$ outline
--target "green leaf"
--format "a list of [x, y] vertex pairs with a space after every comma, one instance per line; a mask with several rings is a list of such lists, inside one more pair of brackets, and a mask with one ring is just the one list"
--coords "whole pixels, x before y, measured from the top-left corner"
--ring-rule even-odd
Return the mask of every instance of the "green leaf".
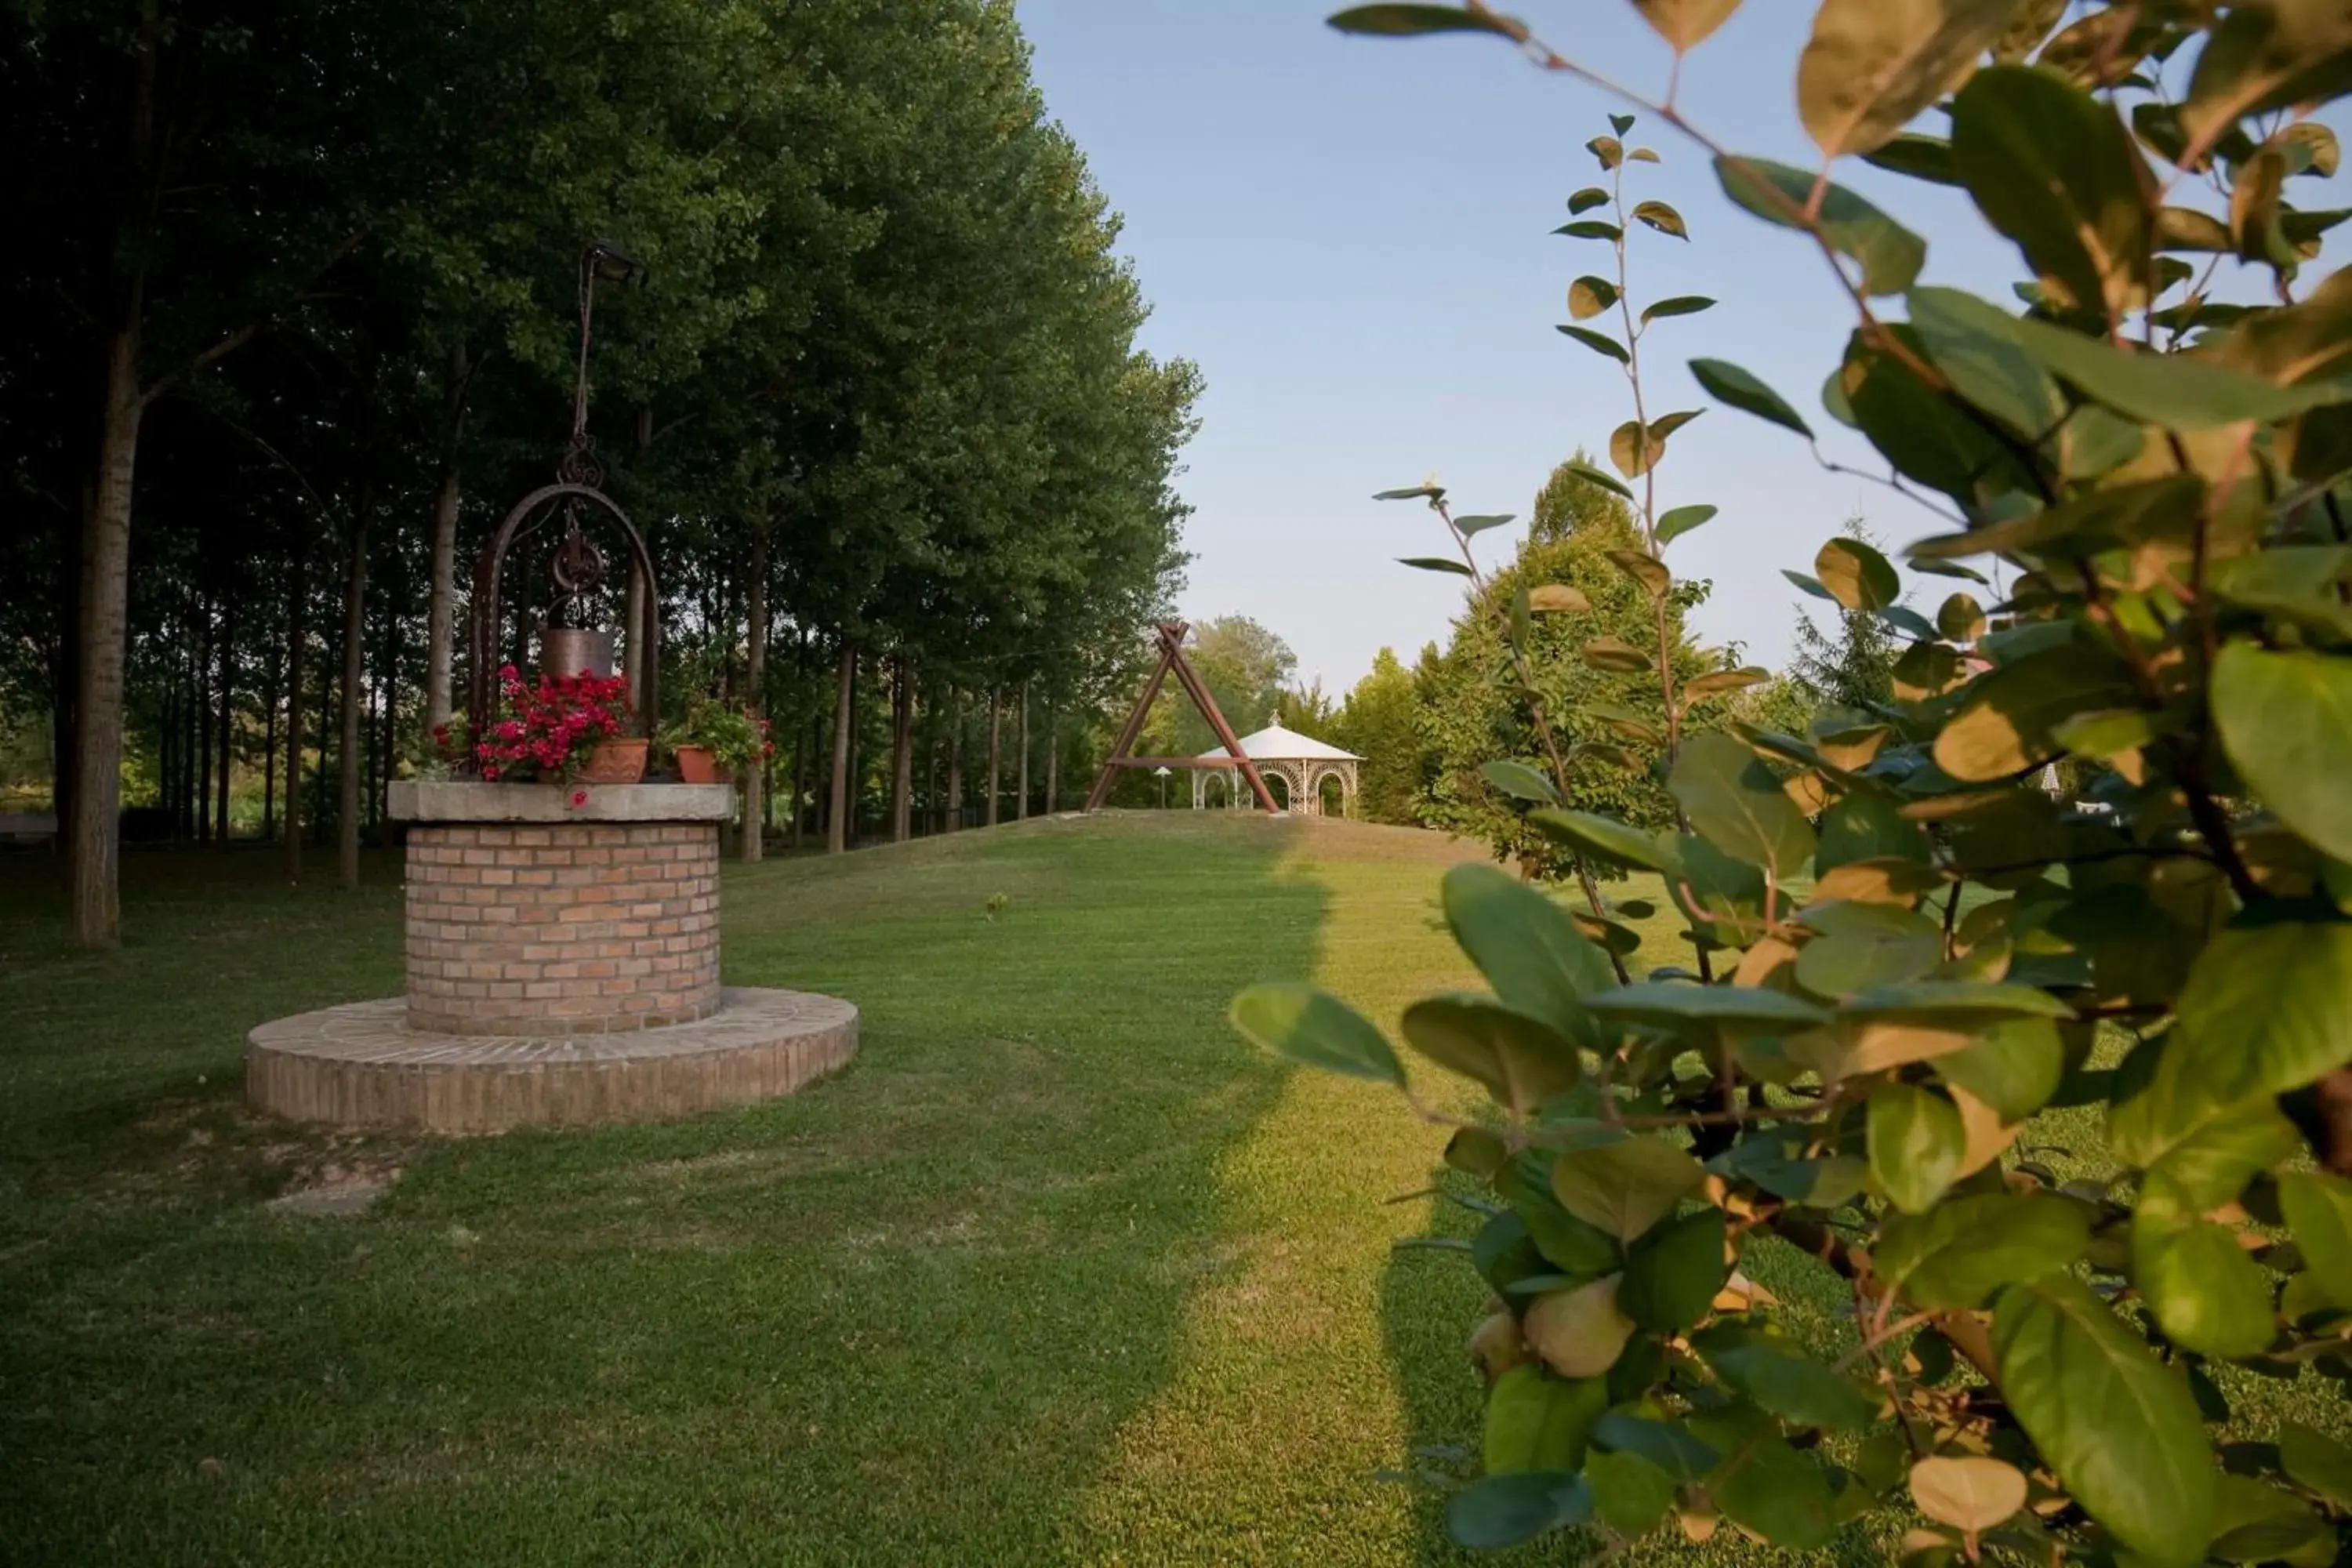
[[1816, 837], [1803, 813], [1748, 747], [1727, 734], [1696, 735], [1685, 741], [1669, 775], [1668, 787], [1696, 829], [1719, 850], [1753, 864], [1775, 868], [1782, 878], [1796, 876], [1813, 852]]
[[1493, 1550], [1519, 1545], [1557, 1531], [1583, 1523], [1592, 1515], [1593, 1488], [1582, 1476], [1552, 1473], [1487, 1476], [1452, 1494], [1445, 1510], [1447, 1535], [1455, 1544], [1475, 1550]]
[[2032, 1281], [2067, 1268], [2088, 1248], [2092, 1212], [2087, 1205], [2066, 1197], [1980, 1194], [1948, 1199], [1920, 1215], [1893, 1216], [1885, 1222], [1872, 1257], [1874, 1276], [1921, 1310], [1972, 1310], [1982, 1306], [2004, 1285]]
[[1655, 1136], [1633, 1136], [1563, 1153], [1554, 1162], [1551, 1176], [1553, 1193], [1570, 1214], [1623, 1242], [1631, 1242], [1673, 1214], [1680, 1201], [1696, 1190], [1704, 1181], [1704, 1170], [1687, 1152]]
[[2223, 1102], [2299, 1089], [2352, 1060], [2352, 923], [2334, 920], [2315, 923], [2276, 920], [2234, 926], [2209, 942], [2189, 973], [2178, 1005], [2184, 1072]]
[[1595, 1452], [1588, 1457], [1586, 1472], [1595, 1493], [1597, 1516], [1602, 1523], [1628, 1539], [1638, 1537], [1655, 1526], [1674, 1504], [1675, 1489], [1673, 1479], [1643, 1458], [1629, 1453]]
[[1589, 613], [1592, 607], [1589, 599], [1580, 589], [1566, 584], [1548, 584], [1536, 586], [1529, 593], [1530, 612], [1539, 614], [1560, 613]]
[[1633, 1455], [1655, 1467], [1677, 1483], [1691, 1484], [1705, 1479], [1721, 1460], [1722, 1455], [1713, 1447], [1679, 1426], [1638, 1415], [1625, 1410], [1612, 1410], [1594, 1424], [1591, 1434], [1593, 1444], [1608, 1451]]
[[1571, 284], [1567, 297], [1571, 318], [1580, 321], [1601, 314], [1615, 305], [1619, 297], [1616, 286], [1604, 279], [1590, 275], [1578, 278]]
[[1992, 1108], [2005, 1123], [2021, 1122], [2046, 1104], [2057, 1090], [2065, 1068], [2065, 1052], [2053, 1022], [2046, 1018], [2018, 1018], [2000, 1021], [1964, 1049], [1937, 1058], [1934, 1067], [1940, 1077]]
[[1574, 1041], [1548, 1024], [1476, 994], [1453, 994], [1425, 998], [1406, 1008], [1401, 1025], [1409, 1044], [1433, 1062], [1483, 1084], [1496, 1102], [1518, 1116], [1525, 1116], [1577, 1084], [1581, 1074]]
[[2352, 861], [2352, 658], [2304, 650], [2273, 652], [2244, 642], [2225, 647], [2214, 668], [2210, 697], [2213, 717], [2231, 762], [2263, 804], [2296, 833], [2334, 858]]
[[1638, 422], [1630, 420], [1621, 425], [1612, 434], [1610, 444], [1612, 460], [1622, 473], [1630, 478], [1639, 477], [1652, 468], [1663, 458], [1666, 447], [1664, 434], [1654, 427], [1646, 429]]
[[[1815, 223], [1820, 236], [1832, 248], [1859, 263], [1864, 290], [1874, 296], [1901, 293], [1912, 286], [1925, 263], [1927, 245], [1860, 196], [1833, 184], [1824, 191]], [[1781, 226], [1802, 227], [1801, 216], [1814, 190], [1814, 174], [1764, 159], [1721, 156], [1714, 163], [1719, 182], [1731, 201], [1752, 214]]]
[[1951, 380], [1957, 391], [1977, 408], [1997, 418], [2013, 433], [2028, 440], [2040, 441], [2067, 412], [2064, 400], [2049, 374], [2025, 352], [2013, 330], [2014, 319], [1999, 307], [1951, 288], [1915, 288], [1906, 296], [1910, 322], [1936, 365]]
[[1696, 985], [1669, 982], [1643, 982], [1596, 994], [1588, 999], [1589, 1009], [1597, 1015], [1633, 1023], [1659, 1025], [1702, 1024], [1752, 1026], [1766, 1032], [1793, 1032], [1828, 1023], [1831, 1015], [1814, 1005], [1780, 992], [1748, 987]]
[[1912, 1466], [1907, 1485], [1915, 1503], [1926, 1517], [1969, 1532], [1984, 1531], [2004, 1522], [2024, 1506], [2030, 1490], [2026, 1477], [2013, 1466], [1991, 1458], [1931, 1456]]
[[2214, 29], [2198, 60], [2181, 115], [2182, 125], [2196, 142], [2210, 147], [2244, 115], [2291, 104], [2333, 98], [2352, 88], [2352, 16], [2334, 0], [2269, 0], [2266, 4], [2235, 5]]
[[2235, 249], [2226, 226], [2211, 216], [2191, 208], [2167, 206], [2158, 209], [2155, 222], [2156, 247], [2161, 251], [2230, 253]]
[[1554, 235], [1582, 239], [1601, 239], [1613, 242], [1622, 237], [1622, 230], [1615, 225], [1601, 221], [1587, 219], [1570, 223], [1551, 231]]
[[1816, 858], [1816, 874], [1824, 874], [1839, 866], [1871, 859], [1896, 858], [1924, 865], [1929, 860], [1928, 842], [1922, 827], [1902, 816], [1899, 806], [1886, 797], [1857, 792], [1843, 796], [1823, 814]]
[[1432, 500], [1442, 498], [1444, 493], [1444, 488], [1433, 483], [1425, 483], [1419, 486], [1390, 489], [1376, 493], [1372, 498], [1376, 500]]
[[1634, 0], [1635, 8], [1678, 56], [1688, 51], [1712, 35], [1737, 8], [1741, 0]]
[[1727, 1416], [1694, 1419], [1693, 1426], [1709, 1441], [1722, 1441], [1733, 1456], [1709, 1484], [1710, 1495], [1724, 1515], [1777, 1547], [1794, 1552], [1815, 1552], [1827, 1546], [1836, 1528], [1829, 1479], [1820, 1465], [1770, 1432], [1741, 1432]]
[[1412, 558], [1398, 558], [1400, 563], [1415, 569], [1470, 577], [1475, 576], [1473, 569], [1460, 561], [1443, 557], [1415, 557]]
[[1900, 595], [1900, 580], [1895, 569], [1879, 552], [1864, 542], [1848, 538], [1836, 538], [1823, 544], [1815, 560], [1815, 576], [1837, 602], [1848, 610], [1880, 611], [1892, 605]]
[[1622, 363], [1629, 363], [1630, 357], [1623, 345], [1603, 333], [1588, 329], [1561, 323], [1556, 330], [1596, 352]]
[[1912, 366], [1928, 354], [1918, 331], [1906, 323], [1853, 334], [1840, 373], [1840, 384], [1856, 425], [1900, 474], [1949, 495], [1969, 510], [1979, 510], [2003, 493], [2032, 489], [2035, 482], [2014, 442], [2003, 442], [1980, 420], [1969, 415]]
[[[1663, 597], [1672, 587], [1673, 580], [1669, 569], [1654, 556], [1636, 549], [1612, 549], [1604, 552], [1611, 562], [1643, 588], [1653, 597]], [[1644, 668], [1648, 667], [1650, 656], [1643, 654]]]
[[1529, 1308], [1522, 1322], [1527, 1343], [1554, 1370], [1568, 1377], [1598, 1376], [1616, 1363], [1635, 1327], [1615, 1304], [1621, 1277], [1612, 1275], [1570, 1289], [1544, 1294]]
[[1663, 1334], [1680, 1333], [1703, 1320], [1727, 1279], [1730, 1268], [1726, 1250], [1726, 1219], [1722, 1211], [1710, 1206], [1663, 1224], [1645, 1235], [1630, 1252], [1619, 1294], [1619, 1306], [1642, 1328]]
[[1937, 734], [1932, 750], [1936, 764], [1953, 779], [1972, 783], [2014, 777], [2059, 756], [2064, 748], [2053, 733], [2055, 726], [2083, 711], [2105, 710], [2128, 702], [2132, 694], [2110, 655], [2086, 646], [2070, 642], [1995, 668], [1968, 687], [1960, 708]]
[[1692, 1335], [1692, 1344], [1723, 1381], [1766, 1410], [1801, 1427], [1846, 1430], [1868, 1425], [1875, 1406], [1853, 1384], [1816, 1361], [1795, 1342], [1727, 1323]]
[[1696, 359], [1689, 362], [1690, 372], [1706, 392], [1725, 403], [1812, 439], [1812, 431], [1798, 413], [1772, 389], [1742, 367], [1729, 362], [1714, 359]]
[[2227, 603], [2268, 614], [2313, 634], [2314, 640], [2331, 642], [2352, 640], [2352, 607], [2338, 596], [2338, 585], [2352, 578], [2352, 545], [2276, 546], [2218, 563], [2208, 573], [2210, 590]]
[[2194, 1563], [2210, 1536], [2215, 1503], [2215, 1470], [2198, 1407], [2180, 1375], [2156, 1361], [2145, 1342], [2084, 1286], [2061, 1274], [2006, 1287], [1996, 1300], [1992, 1335], [2000, 1388], [2012, 1414], [2078, 1502], [2116, 1539], [2158, 1563]]
[[2182, 431], [2205, 429], [2247, 422], [2270, 422], [2352, 398], [2352, 381], [2283, 385], [2201, 357], [2121, 349], [2030, 318], [2013, 324], [2023, 348], [2047, 369], [2087, 395], [2135, 419]]
[[1942, 185], [1958, 185], [1959, 182], [1952, 167], [1950, 144], [1946, 139], [1906, 132], [1864, 155], [1864, 161], [1878, 168]]
[[1385, 1037], [1374, 1025], [1337, 998], [1302, 984], [1280, 983], [1253, 986], [1234, 997], [1229, 1017], [1241, 1033], [1276, 1056], [1305, 1065], [1344, 1075], [1403, 1087], [1403, 1068]]
[[1900, 1018], [1961, 1028], [1981, 1027], [1990, 1021], [2006, 1018], [2072, 1018], [2073, 1011], [2065, 1002], [2031, 986], [1965, 981], [1926, 980], [1873, 990], [1854, 996], [1839, 1009], [1841, 1018]]
[[2336, 1310], [2352, 1311], [2352, 1182], [2324, 1173], [2294, 1171], [2279, 1177], [2280, 1205], [2289, 1230], [2304, 1257], [2306, 1271], [2324, 1299]]
[[2286, 1563], [2292, 1568], [2331, 1568], [2336, 1560], [2336, 1532], [2306, 1504], [2280, 1489], [2254, 1478], [2232, 1473], [2218, 1479], [2215, 1536], [2206, 1549], [2208, 1556], [2231, 1563]]
[[2282, 1422], [2277, 1438], [2282, 1468], [2289, 1478], [2315, 1492], [2340, 1510], [2352, 1510], [2352, 1447], [2296, 1422]]
[[1562, 1380], [1531, 1364], [1520, 1364], [1503, 1373], [1488, 1391], [1484, 1426], [1483, 1462], [1486, 1474], [1574, 1473], [1583, 1467], [1591, 1426], [1608, 1407], [1606, 1382], [1602, 1378]]
[[1552, 781], [1539, 771], [1525, 763], [1508, 760], [1496, 760], [1484, 764], [1480, 771], [1486, 781], [1502, 793], [1521, 800], [1555, 805], [1559, 804], [1559, 795]]
[[1664, 202], [1654, 200], [1645, 200], [1635, 206], [1633, 212], [1633, 217], [1658, 231], [1685, 240], [1689, 237], [1685, 221], [1675, 209]]
[[1686, 681], [1682, 688], [1683, 695], [1695, 701], [1717, 695], [1747, 689], [1769, 682], [1772, 678], [1771, 672], [1760, 667], [1752, 666], [1707, 673]]
[[1984, 633], [1987, 619], [1981, 607], [1973, 596], [1964, 592], [1956, 592], [1947, 598], [1937, 611], [1937, 628], [1945, 637], [1958, 643], [1966, 644], [1974, 642]]
[[1823, 997], [1846, 997], [1924, 977], [1942, 962], [1942, 933], [1934, 921], [1898, 906], [1833, 902], [1816, 907], [1801, 918], [1817, 935], [1798, 952], [1796, 978], [1806, 990]]
[[1452, 935], [1505, 1005], [1549, 1023], [1572, 1039], [1581, 1037], [1591, 1027], [1580, 998], [1613, 984], [1613, 972], [1603, 953], [1578, 930], [1565, 910], [1538, 889], [1489, 863], [1468, 863], [1450, 868], [1440, 886], [1443, 908]]
[[1550, 837], [1565, 841], [1579, 850], [1598, 856], [1608, 861], [1652, 871], [1665, 872], [1670, 863], [1657, 840], [1646, 832], [1594, 814], [1553, 808], [1542, 808], [1529, 814], [1528, 820]]
[[1359, 35], [1406, 37], [1454, 32], [1483, 32], [1524, 43], [1528, 36], [1525, 26], [1515, 20], [1490, 12], [1425, 4], [1375, 4], [1349, 8], [1328, 17], [1328, 25], [1339, 31]]
[[1609, 193], [1601, 187], [1595, 186], [1580, 189], [1568, 199], [1568, 207], [1571, 215], [1580, 214], [1596, 207], [1607, 205], [1611, 199]]
[[1601, 637], [1589, 639], [1579, 651], [1583, 661], [1593, 668], [1622, 673], [1636, 673], [1647, 671], [1653, 665], [1653, 655], [1615, 637]]
[[[2186, 1032], [2178, 1028], [2136, 1047], [2120, 1069], [2108, 1116], [2107, 1139], [2114, 1156], [2127, 1164], [2151, 1170], [2170, 1163], [2168, 1184], [2180, 1201], [2175, 1205], [2193, 1214], [2233, 1196], [2253, 1172], [2269, 1161], [2263, 1154], [2282, 1118], [2268, 1100], [2240, 1103], [2222, 1099], [2197, 1077]], [[2210, 1204], [2194, 1203], [2196, 1194], [2219, 1191]]]
[[1712, 308], [1717, 301], [1708, 298], [1697, 296], [1676, 296], [1661, 300], [1645, 308], [1642, 313], [1642, 320], [1645, 323], [1656, 319], [1695, 314]]
[[1459, 517], [1453, 520], [1455, 530], [1465, 536], [1472, 536], [1488, 530], [1507, 525], [1515, 520], [1515, 514], [1482, 514]]
[[1587, 461], [1573, 459], [1563, 466], [1568, 471], [1627, 500], [1634, 500], [1632, 492], [1623, 482]]
[[1585, 145], [1587, 150], [1594, 154], [1603, 171], [1614, 170], [1620, 166], [1623, 158], [1623, 150], [1621, 142], [1613, 137], [1599, 136], [1589, 141]]
[[2006, 64], [1978, 71], [1959, 91], [1953, 108], [1953, 165], [1990, 223], [2018, 244], [2051, 297], [2062, 305], [2117, 318], [2153, 297], [2151, 255], [2155, 184], [2136, 145], [2112, 107], [2044, 70]]
[[2182, 1348], [2214, 1356], [2238, 1359], [2258, 1353], [2271, 1342], [2274, 1330], [2269, 1289], [2259, 1268], [2245, 1253], [2230, 1229], [2201, 1220], [2170, 1221], [2141, 1213], [2132, 1226], [2132, 1271], [2134, 1280], [2165, 1334]]
[[1656, 529], [1657, 542], [1662, 547], [1675, 538], [1704, 525], [1717, 514], [1717, 509], [1710, 505], [1691, 505], [1670, 510], [1659, 519]]
[[2194, 474], [2172, 474], [2087, 492], [2042, 510], [2019, 513], [1958, 534], [1936, 536], [1911, 545], [1908, 552], [1916, 567], [1932, 559], [1991, 552], [2067, 560], [2086, 560], [2114, 549], [2130, 547], [2147, 541], [2188, 537], [2202, 510], [2206, 494], [2205, 483]]
[[1868, 1155], [1873, 1174], [1892, 1203], [1906, 1213], [1919, 1214], [1932, 1207], [1958, 1177], [1967, 1144], [1966, 1130], [1957, 1108], [1946, 1098], [1918, 1086], [1894, 1081], [1873, 1091], [1866, 1103]]
[[1888, 142], [1908, 122], [1958, 84], [2007, 27], [2016, 0], [1822, 0], [1799, 68], [1798, 99], [1805, 128], [1827, 158], [1871, 151]]

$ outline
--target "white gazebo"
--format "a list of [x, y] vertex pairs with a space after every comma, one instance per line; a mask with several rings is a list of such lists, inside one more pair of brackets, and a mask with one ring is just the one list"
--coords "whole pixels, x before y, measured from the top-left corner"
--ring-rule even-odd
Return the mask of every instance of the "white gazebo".
[[[1360, 756], [1285, 728], [1276, 718], [1270, 718], [1266, 727], [1240, 739], [1240, 746], [1263, 776], [1280, 778], [1286, 785], [1286, 807], [1295, 816], [1321, 816], [1321, 786], [1327, 779], [1337, 778], [1340, 784], [1344, 814], [1350, 814], [1357, 795]], [[1208, 780], [1217, 770], [1213, 766], [1192, 769], [1192, 803], [1195, 809], [1206, 808]], [[1228, 805], [1240, 806], [1241, 773], [1236, 766], [1222, 770], [1228, 784]], [[1199, 753], [1198, 760], [1205, 764], [1230, 759], [1230, 753], [1221, 746]]]

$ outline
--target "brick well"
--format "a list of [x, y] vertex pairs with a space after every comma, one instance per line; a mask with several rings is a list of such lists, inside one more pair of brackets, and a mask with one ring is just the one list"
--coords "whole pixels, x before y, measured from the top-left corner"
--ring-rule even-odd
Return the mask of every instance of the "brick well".
[[702, 1020], [719, 1009], [719, 832], [712, 821], [575, 821], [538, 823], [419, 822], [409, 828], [406, 854], [407, 1023], [412, 1029], [447, 1035], [559, 1037], [643, 1029]]

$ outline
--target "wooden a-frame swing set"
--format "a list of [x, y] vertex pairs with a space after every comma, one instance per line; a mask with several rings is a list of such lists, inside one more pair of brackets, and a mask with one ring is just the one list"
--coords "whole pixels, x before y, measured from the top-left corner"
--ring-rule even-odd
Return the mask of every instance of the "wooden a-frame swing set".
[[[1185, 622], [1158, 622], [1155, 630], [1161, 656], [1110, 752], [1087, 801], [1085, 810], [1090, 814], [1103, 807], [1119, 770], [1167, 768], [1175, 771], [1216, 771], [1235, 768], [1248, 782], [1261, 807], [1270, 816], [1284, 816], [1252, 759], [1247, 755], [1211, 693], [1185, 657], [1182, 646], [1190, 628]], [[1227, 756], [1163, 757], [1129, 755], [1166, 679], [1171, 671], [1225, 750]]]

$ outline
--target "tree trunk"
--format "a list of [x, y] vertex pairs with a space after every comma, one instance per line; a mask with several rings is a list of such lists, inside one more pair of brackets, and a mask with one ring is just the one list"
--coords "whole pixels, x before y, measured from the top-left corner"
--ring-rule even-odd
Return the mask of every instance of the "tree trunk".
[[923, 775], [923, 819], [926, 833], [939, 832], [941, 802], [940, 770], [939, 717], [934, 705], [927, 702], [924, 709], [926, 750]]
[[234, 754], [235, 676], [235, 613], [233, 599], [223, 605], [219, 639], [218, 735], [218, 775], [216, 786], [216, 840], [226, 846], [231, 838], [231, 775]]
[[289, 636], [288, 639], [286, 805], [284, 834], [285, 873], [289, 882], [299, 883], [301, 875], [302, 829], [303, 686], [307, 630], [306, 570], [308, 551], [307, 542], [295, 551], [289, 590]]
[[1020, 754], [1017, 770], [1019, 796], [1016, 811], [1016, 819], [1025, 821], [1030, 814], [1031, 753], [1031, 741], [1028, 684], [1024, 681], [1020, 689], [1018, 733]]
[[960, 831], [962, 826], [963, 799], [962, 742], [964, 727], [961, 689], [950, 689], [950, 752], [947, 788], [947, 812], [945, 830], [950, 832]]
[[912, 837], [912, 777], [914, 700], [912, 662], [903, 656], [897, 661], [893, 691], [893, 731], [892, 841], [903, 844]]
[[265, 844], [274, 838], [277, 761], [276, 742], [278, 706], [281, 691], [282, 668], [276, 651], [269, 654], [269, 668], [266, 678], [263, 705], [264, 729], [264, 797], [260, 836]]
[[213, 837], [212, 816], [214, 742], [212, 694], [215, 647], [213, 615], [210, 605], [199, 597], [197, 604], [196, 653], [189, 673], [187, 697], [194, 763], [190, 798], [194, 839], [199, 845], [209, 844]]
[[1046, 752], [1045, 813], [1050, 816], [1058, 810], [1059, 752], [1057, 711], [1049, 707], [1046, 726]]
[[[327, 830], [330, 825], [328, 759], [333, 749], [332, 729], [338, 710], [333, 698], [333, 671], [341, 662], [341, 645], [331, 637], [318, 677], [318, 714], [314, 746], [320, 760], [313, 775], [311, 807], [312, 843], [323, 850], [327, 845]], [[331, 635], [335, 627], [331, 619], [326, 626]]]
[[365, 657], [365, 602], [367, 580], [369, 514], [372, 510], [372, 496], [365, 482], [352, 525], [344, 599], [343, 651], [339, 744], [338, 885], [346, 890], [360, 885], [362, 729], [362, 714]]
[[[78, 533], [80, 520], [70, 514], [60, 514], [54, 589], [57, 609], [57, 639], [51, 649], [51, 741], [52, 809], [59, 824], [70, 824], [74, 818], [75, 762], [78, 746], [77, 699], [79, 639], [78, 626], [79, 585]], [[68, 836], [61, 832], [52, 840], [58, 852], [65, 851]], [[86, 516], [91, 503], [88, 480], [83, 481], [83, 511]]]
[[827, 853], [843, 854], [848, 846], [847, 824], [849, 769], [854, 689], [856, 668], [856, 652], [845, 632], [840, 647], [827, 820]]
[[[136, 461], [145, 400], [140, 374], [145, 271], [137, 267], [117, 277], [105, 346], [101, 404], [94, 476], [84, 519], [77, 616], [76, 724], [71, 816], [66, 824], [68, 929], [72, 942], [86, 947], [112, 947], [120, 943], [119, 837], [129, 552]], [[144, 218], [152, 183], [156, 73], [163, 34], [159, 4], [145, 0], [132, 58], [118, 225], [110, 254], [126, 255]]]
[[395, 571], [378, 597], [383, 635], [373, 688], [377, 698], [370, 773], [362, 816], [373, 827], [383, 828], [386, 803], [385, 787], [395, 773], [398, 751], [398, 718], [397, 693], [401, 647], [399, 637], [406, 613], [404, 575]]
[[992, 827], [999, 823], [1002, 769], [1002, 727], [1003, 705], [999, 693], [992, 689], [988, 695], [988, 743], [986, 760], [986, 799], [984, 810], [984, 825]]
[[[767, 714], [766, 671], [770, 630], [769, 574], [769, 532], [764, 521], [755, 533], [748, 589], [746, 690], [748, 710], [764, 721]], [[758, 862], [763, 855], [768, 762], [764, 756], [753, 760], [743, 779], [741, 859]]]
[[446, 373], [446, 390], [443, 450], [431, 521], [430, 580], [427, 617], [428, 649], [424, 723], [427, 731], [447, 722], [452, 715], [452, 695], [456, 577], [456, 536], [461, 497], [459, 447], [472, 370], [463, 342], [452, 346]]

